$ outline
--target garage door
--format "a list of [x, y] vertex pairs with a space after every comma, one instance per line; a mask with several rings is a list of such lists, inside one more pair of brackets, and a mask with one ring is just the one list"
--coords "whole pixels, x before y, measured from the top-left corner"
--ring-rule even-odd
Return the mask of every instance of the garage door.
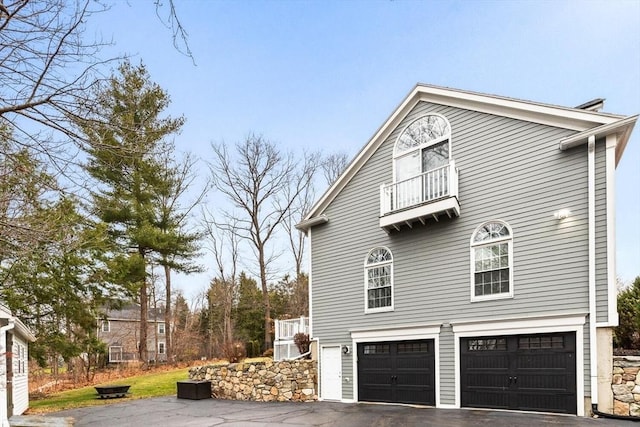
[[358, 401], [364, 401], [435, 405], [435, 363], [434, 340], [421, 340], [419, 341], [408, 341], [368, 343], [358, 344]]
[[467, 407], [512, 409], [577, 414], [575, 332], [567, 333], [542, 334], [509, 336], [488, 336], [461, 339], [461, 405]]

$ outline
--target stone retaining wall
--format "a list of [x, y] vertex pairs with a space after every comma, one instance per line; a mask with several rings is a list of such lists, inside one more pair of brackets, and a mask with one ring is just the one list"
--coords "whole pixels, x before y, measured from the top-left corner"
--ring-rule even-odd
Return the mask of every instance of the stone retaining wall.
[[620, 415], [640, 416], [640, 356], [614, 356], [613, 369], [612, 387], [614, 398], [614, 413]]
[[254, 363], [236, 363], [223, 365], [194, 367], [189, 369], [189, 378], [195, 380], [210, 380], [212, 384], [212, 394], [214, 398], [233, 400], [272, 401], [310, 401], [317, 400], [317, 362], [312, 360], [298, 360], [275, 362], [271, 361]]

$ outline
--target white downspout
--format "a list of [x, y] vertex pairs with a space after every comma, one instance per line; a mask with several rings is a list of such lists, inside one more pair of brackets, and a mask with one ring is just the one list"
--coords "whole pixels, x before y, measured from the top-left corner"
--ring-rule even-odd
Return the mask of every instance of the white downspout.
[[596, 332], [596, 294], [595, 271], [595, 136], [593, 135], [588, 137], [588, 278], [589, 300], [589, 331], [590, 353], [590, 379], [591, 399], [592, 409], [597, 409], [598, 399], [597, 339]]
[[8, 399], [7, 394], [7, 388], [6, 351], [7, 353], [6, 344], [6, 332], [14, 328], [15, 324], [13, 318], [10, 318], [8, 324], [0, 328], [0, 427], [10, 427], [8, 420], [8, 416], [7, 403]]

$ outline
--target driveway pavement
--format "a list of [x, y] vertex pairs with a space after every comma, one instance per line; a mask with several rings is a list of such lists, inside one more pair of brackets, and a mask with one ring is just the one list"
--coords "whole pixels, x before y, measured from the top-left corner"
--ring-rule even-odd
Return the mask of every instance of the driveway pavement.
[[640, 427], [640, 424], [631, 421], [610, 419], [595, 419], [582, 417], [481, 410], [420, 408], [392, 405], [352, 404], [325, 402], [291, 403], [233, 401], [208, 399], [200, 400], [177, 399], [174, 395], [160, 398], [141, 399], [101, 406], [83, 408], [52, 413], [49, 417], [74, 417], [74, 427], [126, 427], [130, 426], [141, 427], [153, 426], [164, 427], [191, 427], [236, 426], [242, 427], [283, 426], [299, 426], [392, 427], [417, 426], [459, 427], [469, 426], [516, 427], [561, 426], [565, 427], [590, 426], [617, 426]]

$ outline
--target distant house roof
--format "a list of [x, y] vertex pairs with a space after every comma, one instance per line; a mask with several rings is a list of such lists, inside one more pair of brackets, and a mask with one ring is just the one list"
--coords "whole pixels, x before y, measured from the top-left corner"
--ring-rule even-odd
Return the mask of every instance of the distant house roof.
[[[119, 309], [107, 309], [105, 312], [106, 319], [111, 320], [138, 321], [140, 320], [140, 304], [128, 304]], [[147, 319], [151, 321], [164, 321], [165, 317], [165, 309], [163, 305], [157, 308], [149, 308]]]

